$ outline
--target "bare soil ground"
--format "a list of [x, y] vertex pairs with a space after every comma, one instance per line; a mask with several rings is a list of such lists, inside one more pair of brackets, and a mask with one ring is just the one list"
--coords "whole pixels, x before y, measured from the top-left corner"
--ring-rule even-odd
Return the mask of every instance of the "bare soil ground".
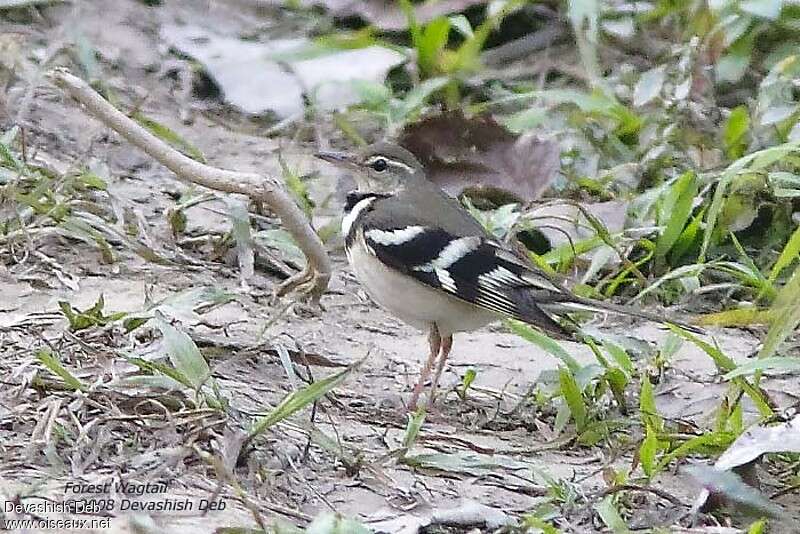
[[[0, 267], [0, 365], [4, 386], [0, 396], [0, 495], [17, 500], [36, 495], [63, 502], [67, 483], [167, 481], [166, 491], [134, 498], [138, 502], [184, 498], [225, 502], [224, 510], [178, 512], [112, 511], [109, 526], [97, 532], [212, 532], [219, 527], [256, 527], [254, 509], [268, 522], [276, 518], [303, 526], [321, 511], [335, 510], [385, 532], [413, 532], [432, 515], [469, 499], [515, 519], [532, 510], [548, 491], [544, 476], [571, 481], [586, 496], [602, 490], [607, 466], [631, 466], [637, 439], [628, 448], [576, 447], [551, 432], [553, 414], [539, 409], [527, 396], [543, 373], [557, 369], [559, 361], [498, 326], [459, 336], [443, 381], [447, 394], [427, 419], [414, 452], [493, 456], [492, 465], [462, 464], [450, 472], [399, 465], [389, 453], [401, 446], [406, 422], [403, 405], [425, 353], [426, 337], [391, 318], [368, 301], [347, 267], [340, 251], [334, 250], [336, 269], [320, 313], [270, 296], [278, 278], [262, 270], [244, 291], [234, 261], [211, 261], [212, 239], [229, 229], [223, 202], [210, 202], [189, 210], [186, 235], [199, 238], [181, 251], [192, 263], [162, 267], [118, 247], [118, 262], [107, 264], [93, 245], [55, 237], [42, 240], [36, 255]], [[161, 25], [190, 22], [235, 36], [290, 23], [268, 8], [253, 10], [233, 2], [177, 1], [151, 8], [132, 0], [108, 0], [101, 3], [81, 1], [48, 8], [44, 19], [11, 27], [30, 52], [41, 58], [79, 39], [97, 50], [104, 81], [128, 108], [136, 107], [196, 145], [215, 166], [279, 175], [278, 148], [296, 169], [321, 172], [312, 190], [321, 201], [338, 177], [312, 160], [308, 127], [294, 137], [264, 137], [269, 126], [212, 103], [182, 97], [178, 82], [163, 72], [176, 58], [159, 37]], [[126, 336], [118, 326], [69, 334], [57, 303], [64, 300], [83, 310], [104, 295], [107, 311], [137, 311], [154, 301], [200, 286], [234, 292], [236, 299], [200, 316], [187, 317], [181, 324], [207, 352], [223, 397], [230, 401], [230, 422], [217, 412], [175, 404], [175, 395], [158, 396], [145, 386], [127, 391], [102, 385], [132, 372], [117, 351], [145, 358], [163, 351], [152, 329]], [[112, 199], [141, 213], [151, 240], [176, 249], [165, 215], [185, 185], [86, 115], [43, 80], [38, 87], [29, 87], [28, 110], [7, 109], [8, 121], [21, 114], [30, 156], [64, 168], [89, 166], [104, 174]], [[270, 432], [233, 472], [237, 484], [223, 478], [205, 453], [225, 454], [235, 437], [223, 428], [246, 423], [250, 415], [267, 411], [292, 389], [274, 348], [279, 345], [347, 364], [368, 355], [364, 364], [316, 411], [315, 421], [358, 464], [348, 469], [340, 459], [316, 446], [308, 447], [301, 417]], [[708, 356], [685, 343], [655, 390], [661, 414], [688, 424], [706, 424], [724, 389]], [[35, 351], [47, 347], [59, 351], [66, 366], [95, 389], [85, 394], [61, 391], [36, 366]], [[642, 492], [633, 525], [672, 524], [686, 509], [652, 493]], [[759, 346], [756, 335], [732, 329], [713, 333], [726, 353], [742, 361]], [[667, 334], [651, 324], [614, 323], [599, 317], [593, 327], [658, 344]], [[661, 476], [656, 485], [688, 507], [698, 489], [679, 469]], [[799, 390], [795, 379], [771, 379], [766, 386], [781, 406], [793, 403]], [[583, 504], [561, 526], [567, 532], [601, 531]], [[474, 385], [464, 401], [453, 391], [469, 367], [478, 371]], [[564, 347], [583, 363], [593, 359], [586, 347], [565, 342]], [[316, 215], [322, 224], [339, 208], [335, 197]], [[178, 117], [195, 106], [194, 123], [184, 125]], [[307, 368], [316, 379], [337, 369]], [[69, 54], [61, 53], [57, 62], [75, 66]]]

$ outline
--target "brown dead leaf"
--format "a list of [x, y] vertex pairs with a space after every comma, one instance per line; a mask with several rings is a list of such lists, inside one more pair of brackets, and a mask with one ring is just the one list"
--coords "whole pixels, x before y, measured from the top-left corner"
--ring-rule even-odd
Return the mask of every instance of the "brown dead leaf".
[[400, 136], [399, 143], [416, 155], [426, 169], [428, 178], [451, 195], [458, 195], [467, 190], [476, 191], [483, 196], [494, 196], [494, 192], [505, 193], [517, 201], [526, 202], [537, 199], [552, 182], [560, 165], [560, 151], [556, 141], [542, 139], [532, 134], [517, 135], [509, 131], [489, 117], [481, 116], [467, 118], [459, 110], [432, 116], [406, 127]]

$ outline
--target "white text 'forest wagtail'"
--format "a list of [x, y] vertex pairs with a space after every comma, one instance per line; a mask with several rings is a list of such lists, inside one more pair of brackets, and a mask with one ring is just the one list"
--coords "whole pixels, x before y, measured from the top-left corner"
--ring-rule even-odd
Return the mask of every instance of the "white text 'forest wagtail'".
[[554, 318], [576, 311], [609, 312], [630, 315], [657, 322], [665, 322], [665, 318], [628, 308], [579, 297], [533, 266], [527, 264], [489, 234], [457, 201], [426, 179], [423, 167], [410, 152], [399, 146], [381, 141], [352, 154], [328, 152], [316, 154], [321, 159], [353, 170], [359, 190], [348, 193], [342, 227], [348, 260], [357, 277], [373, 300], [406, 323], [429, 332], [430, 353], [411, 397], [409, 407], [414, 411], [423, 386], [435, 368], [428, 404], [433, 402], [438, 382], [451, 348], [453, 332], [474, 330], [502, 317], [510, 317], [532, 325], [560, 338], [573, 338], [572, 333]]

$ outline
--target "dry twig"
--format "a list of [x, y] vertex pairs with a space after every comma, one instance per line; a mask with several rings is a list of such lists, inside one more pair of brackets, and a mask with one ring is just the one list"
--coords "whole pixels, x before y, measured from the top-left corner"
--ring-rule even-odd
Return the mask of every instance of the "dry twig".
[[83, 105], [86, 111], [173, 172], [180, 180], [223, 192], [241, 194], [270, 207], [280, 218], [283, 225], [292, 236], [305, 255], [307, 262], [305, 270], [284, 281], [279, 288], [279, 293], [284, 293], [298, 286], [308, 284], [306, 288], [313, 300], [318, 301], [327, 286], [331, 272], [330, 261], [321, 241], [298, 206], [287, 194], [282, 184], [275, 179], [254, 173], [239, 172], [217, 168], [195, 161], [172, 148], [115, 108], [84, 81], [63, 68], [58, 68], [48, 72], [48, 77], [69, 95]]

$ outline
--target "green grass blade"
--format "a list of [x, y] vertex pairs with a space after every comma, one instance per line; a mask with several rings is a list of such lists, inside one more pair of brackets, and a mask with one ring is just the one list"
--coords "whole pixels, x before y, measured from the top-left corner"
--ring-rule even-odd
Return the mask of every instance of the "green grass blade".
[[343, 370], [311, 384], [288, 395], [268, 414], [258, 419], [249, 433], [248, 440], [260, 435], [271, 427], [317, 400], [342, 383], [363, 361], [362, 359]]
[[800, 266], [798, 266], [788, 283], [779, 291], [771, 310], [773, 314], [773, 320], [758, 356], [760, 358], [765, 358], [773, 356], [778, 347], [795, 329], [800, 322]]
[[800, 226], [798, 226], [789, 239], [781, 253], [772, 268], [768, 279], [773, 284], [781, 272], [800, 257]]
[[63, 366], [55, 355], [49, 349], [43, 349], [36, 352], [36, 359], [50, 371], [57, 376], [62, 379], [67, 386], [75, 390], [86, 391], [88, 388], [77, 378], [72, 374]]
[[559, 368], [559, 381], [562, 394], [569, 408], [576, 425], [576, 429], [578, 433], [582, 433], [586, 425], [587, 415], [587, 409], [581, 391], [573, 374], [569, 369]]
[[680, 176], [671, 187], [663, 202], [661, 211], [663, 218], [662, 223], [666, 223], [664, 230], [656, 240], [655, 259], [658, 265], [662, 265], [667, 254], [677, 242], [691, 215], [694, 198], [697, 196], [698, 188], [694, 173], [690, 171]]
[[581, 367], [579, 363], [564, 349], [553, 339], [530, 326], [517, 320], [507, 320], [506, 324], [512, 332], [542, 349], [563, 361], [573, 373], [578, 371]]
[[792, 152], [800, 149], [800, 141], [794, 141], [765, 149], [747, 155], [735, 161], [725, 169], [718, 181], [706, 220], [706, 226], [701, 247], [698, 263], [704, 263], [718, 219], [722, 209], [728, 187], [734, 178], [746, 167], [753, 171], [757, 171], [786, 156]]

